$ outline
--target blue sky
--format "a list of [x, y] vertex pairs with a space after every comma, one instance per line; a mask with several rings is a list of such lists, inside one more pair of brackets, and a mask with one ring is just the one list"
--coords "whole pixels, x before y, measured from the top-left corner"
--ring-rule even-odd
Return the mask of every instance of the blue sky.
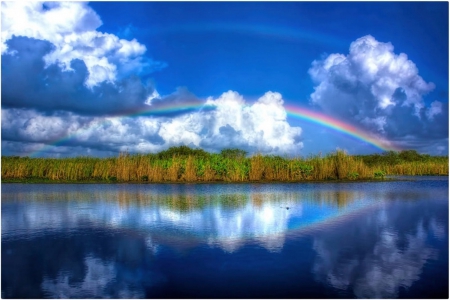
[[[2, 153], [8, 155], [66, 156], [81, 155], [109, 156], [125, 150], [132, 152], [154, 152], [182, 144], [214, 151], [229, 147], [239, 147], [248, 151], [274, 154], [303, 155], [344, 149], [353, 154], [381, 152], [375, 146], [330, 128], [286, 115], [286, 106], [300, 106], [347, 123], [400, 149], [415, 149], [422, 153], [448, 154], [448, 2], [307, 2], [208, 2], [143, 2], [39, 3], [25, 4], [2, 4]], [[193, 102], [214, 104], [215, 109], [208, 111], [192, 109], [169, 114], [126, 116], [131, 111], [147, 110], [152, 105], [180, 105]]]

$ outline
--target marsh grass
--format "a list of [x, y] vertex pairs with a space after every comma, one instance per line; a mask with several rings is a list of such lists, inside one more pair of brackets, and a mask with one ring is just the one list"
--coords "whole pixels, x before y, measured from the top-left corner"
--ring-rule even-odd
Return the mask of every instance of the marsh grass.
[[297, 182], [303, 181], [344, 180], [377, 179], [382, 178], [386, 175], [448, 175], [448, 156], [435, 157], [427, 155], [421, 155], [414, 151], [388, 152], [382, 155], [351, 156], [342, 151], [337, 151], [324, 156], [318, 155], [305, 158], [298, 157], [292, 158], [278, 156], [257, 154], [247, 158], [245, 152], [238, 149], [226, 149], [219, 153], [208, 153], [202, 150], [182, 146], [172, 148], [156, 154], [138, 154], [120, 153], [118, 157], [103, 158], [83, 157], [57, 159], [53, 158], [37, 158], [2, 156], [2, 180], [11, 181], [17, 180], [30, 181], [36, 179], [54, 181], [146, 182], [201, 182], [224, 181], [228, 182], [289, 181]]

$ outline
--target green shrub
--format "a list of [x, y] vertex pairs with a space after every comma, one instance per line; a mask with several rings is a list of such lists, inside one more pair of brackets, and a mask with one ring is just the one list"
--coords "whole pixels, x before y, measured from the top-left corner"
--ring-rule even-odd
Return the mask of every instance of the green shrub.
[[358, 179], [359, 175], [359, 173], [355, 172], [349, 172], [347, 177], [349, 178], [347, 179], [354, 180]]
[[381, 170], [378, 170], [374, 172], [374, 177], [377, 178], [384, 178], [386, 174], [385, 172]]
[[247, 154], [247, 152], [243, 150], [235, 148], [229, 148], [221, 150], [220, 155], [227, 158], [234, 159], [245, 158]]

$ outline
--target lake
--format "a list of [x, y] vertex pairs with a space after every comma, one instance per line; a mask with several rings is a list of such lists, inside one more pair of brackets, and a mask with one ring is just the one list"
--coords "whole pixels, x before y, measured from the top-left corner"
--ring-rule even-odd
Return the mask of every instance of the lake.
[[1, 255], [1, 298], [445, 298], [449, 297], [448, 256], [448, 177], [404, 177], [394, 181], [375, 182], [243, 184], [2, 184]]

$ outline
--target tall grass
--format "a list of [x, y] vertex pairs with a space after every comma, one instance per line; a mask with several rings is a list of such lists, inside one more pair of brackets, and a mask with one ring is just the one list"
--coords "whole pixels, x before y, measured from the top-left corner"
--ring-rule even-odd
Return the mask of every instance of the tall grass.
[[55, 159], [51, 158], [35, 158], [2, 156], [1, 161], [2, 180], [20, 180], [43, 179], [53, 181], [93, 181], [116, 182], [200, 182], [222, 181], [233, 182], [262, 181], [300, 181], [323, 180], [346, 180], [369, 179], [381, 177], [385, 175], [448, 175], [448, 157], [435, 157], [419, 154], [409, 151], [397, 153], [389, 152], [383, 155], [351, 156], [342, 151], [334, 152], [324, 156], [318, 155], [305, 158], [298, 157], [292, 158], [278, 156], [257, 154], [247, 158], [244, 151], [236, 149], [224, 149], [220, 154], [207, 152], [182, 146], [172, 148], [156, 154], [134, 154], [122, 153], [117, 157], [104, 158], [84, 157]]
[[390, 175], [448, 175], [449, 165], [448, 156], [431, 156], [427, 154], [420, 154], [413, 150], [405, 150], [400, 152], [389, 151], [382, 154], [377, 154], [361, 156], [357, 156], [357, 158], [361, 159], [366, 165]]

